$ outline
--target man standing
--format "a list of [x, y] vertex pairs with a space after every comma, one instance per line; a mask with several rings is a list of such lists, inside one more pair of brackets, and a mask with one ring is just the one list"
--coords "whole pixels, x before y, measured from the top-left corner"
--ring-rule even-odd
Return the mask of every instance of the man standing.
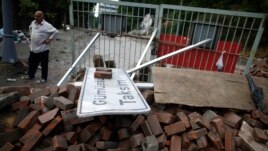
[[44, 20], [44, 15], [42, 11], [36, 11], [35, 14], [35, 20], [30, 23], [29, 29], [31, 38], [30, 47], [30, 53], [28, 61], [29, 61], [29, 66], [28, 75], [27, 79], [31, 79], [35, 78], [35, 74], [37, 70], [39, 63], [41, 63], [42, 73], [41, 79], [40, 79], [35, 82], [39, 83], [43, 83], [47, 81], [48, 72], [48, 68], [49, 48], [49, 44], [50, 42], [58, 32], [58, 30], [49, 23], [48, 22]]

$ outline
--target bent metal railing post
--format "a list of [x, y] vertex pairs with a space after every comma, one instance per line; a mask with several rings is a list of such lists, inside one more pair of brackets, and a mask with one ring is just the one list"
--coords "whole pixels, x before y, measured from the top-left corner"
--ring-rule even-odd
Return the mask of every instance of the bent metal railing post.
[[137, 67], [135, 67], [127, 71], [128, 74], [132, 73], [148, 66], [160, 61], [168, 58], [178, 54], [184, 52], [188, 50], [190, 50], [201, 45], [211, 41], [211, 39], [207, 39], [205, 40], [204, 40], [195, 44], [191, 45], [188, 46], [173, 52], [160, 57], [145, 63]]
[[81, 59], [84, 55], [89, 49], [91, 46], [96, 40], [100, 35], [100, 33], [97, 33], [90, 42], [85, 48], [79, 56], [68, 70], [62, 78], [58, 83], [57, 86], [60, 86], [67, 77], [76, 66], [77, 64]]
[[[148, 51], [151, 44], [157, 32], [157, 29], [155, 29], [151, 36], [151, 37], [144, 50], [136, 66], [137, 67], [141, 65], [141, 63], [145, 56], [147, 52]], [[135, 73], [132, 73], [131, 78], [133, 80], [135, 76]]]

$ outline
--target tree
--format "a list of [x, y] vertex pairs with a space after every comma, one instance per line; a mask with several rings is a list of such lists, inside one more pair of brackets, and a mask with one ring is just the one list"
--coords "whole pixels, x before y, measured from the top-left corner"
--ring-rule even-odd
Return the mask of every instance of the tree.
[[18, 14], [22, 21], [22, 19], [25, 20], [21, 22], [23, 23], [22, 25], [22, 29], [26, 29], [26, 27], [28, 27], [29, 22], [30, 21], [28, 20], [33, 18], [33, 12], [38, 9], [38, 5], [39, 7], [38, 3], [33, 2], [30, 0], [19, 0], [19, 8], [20, 10]]

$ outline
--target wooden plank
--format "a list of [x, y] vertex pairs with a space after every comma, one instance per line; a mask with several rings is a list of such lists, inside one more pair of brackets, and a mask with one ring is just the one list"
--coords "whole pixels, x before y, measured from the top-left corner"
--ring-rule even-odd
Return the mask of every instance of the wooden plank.
[[[203, 107], [214, 107], [229, 108], [245, 110], [252, 110], [256, 109], [254, 102], [252, 101], [250, 92], [247, 80], [245, 76], [237, 74], [225, 73], [220, 72], [204, 71], [188, 69], [166, 68], [155, 67], [153, 70], [153, 78], [155, 95], [155, 99], [156, 103], [166, 103], [164, 104], [172, 103], [192, 106]], [[268, 80], [264, 78], [260, 78], [254, 77], [254, 81], [257, 86], [263, 88], [264, 94], [266, 94], [268, 94]], [[266, 113], [268, 110], [268, 96], [265, 95], [264, 100], [264, 106]]]

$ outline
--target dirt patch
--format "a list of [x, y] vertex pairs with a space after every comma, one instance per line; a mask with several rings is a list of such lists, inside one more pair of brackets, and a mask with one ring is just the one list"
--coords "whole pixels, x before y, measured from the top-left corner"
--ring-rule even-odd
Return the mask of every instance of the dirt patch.
[[[41, 77], [41, 69], [39, 68], [35, 76], [36, 78], [33, 80], [26, 80], [22, 79], [22, 76], [25, 76], [27, 72], [27, 62], [29, 54], [30, 49], [29, 48], [29, 44], [25, 43], [16, 43], [16, 50], [18, 58], [20, 62], [13, 64], [6, 63], [0, 62], [0, 87], [5, 86], [24, 85], [28, 85], [34, 87], [42, 87], [52, 85], [56, 85], [60, 80], [71, 65], [72, 61], [71, 51], [70, 46], [71, 46], [70, 41], [70, 39], [71, 31], [63, 31], [61, 30], [56, 40], [52, 41], [49, 56], [49, 62], [48, 81], [42, 84], [38, 84], [37, 85], [36, 80]], [[26, 64], [26, 66], [21, 63], [22, 62]]]

